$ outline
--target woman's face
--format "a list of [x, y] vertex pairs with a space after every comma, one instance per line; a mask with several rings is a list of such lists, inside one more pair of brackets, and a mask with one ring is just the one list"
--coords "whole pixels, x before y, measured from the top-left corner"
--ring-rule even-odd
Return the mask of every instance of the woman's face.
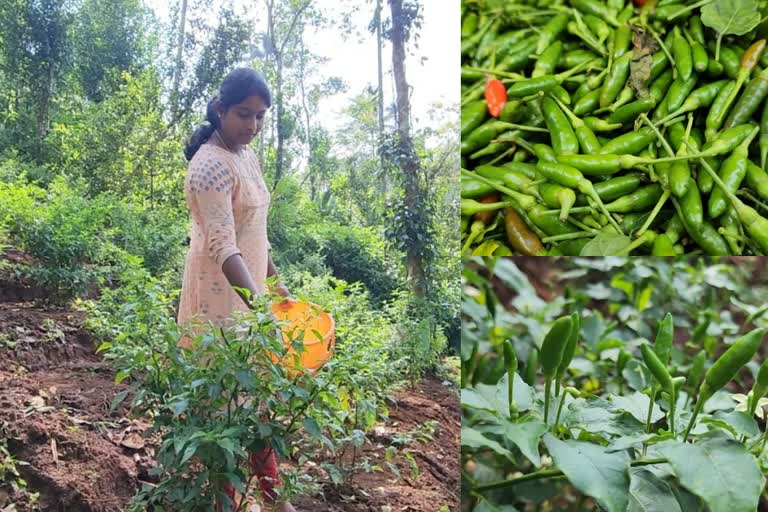
[[262, 98], [258, 96], [248, 96], [243, 102], [233, 105], [220, 115], [222, 135], [229, 141], [235, 144], [246, 145], [250, 143], [253, 139], [262, 129], [267, 108]]

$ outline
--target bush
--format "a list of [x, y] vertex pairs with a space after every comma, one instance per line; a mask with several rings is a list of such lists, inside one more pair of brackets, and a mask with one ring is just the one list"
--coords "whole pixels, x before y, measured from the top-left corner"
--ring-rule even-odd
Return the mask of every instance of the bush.
[[187, 217], [179, 212], [165, 209], [148, 210], [131, 203], [115, 202], [110, 214], [114, 243], [131, 254], [141, 257], [145, 268], [154, 276], [158, 276], [164, 272], [171, 270], [182, 273], [186, 251], [185, 243], [189, 232], [189, 225]]
[[391, 274], [388, 268], [398, 268], [399, 264], [388, 257], [383, 238], [374, 229], [326, 221], [318, 222], [321, 215], [317, 205], [303, 197], [297, 183], [290, 178], [283, 178], [273, 196], [269, 220], [269, 237], [273, 247], [275, 262], [280, 269], [304, 270], [320, 274], [323, 268], [329, 269], [334, 276], [349, 283], [360, 282], [366, 286], [374, 303], [379, 306], [392, 297], [393, 293], [404, 284], [401, 278]]
[[64, 298], [84, 292], [97, 277], [101, 271], [94, 265], [103, 260], [104, 249], [107, 244], [104, 222], [108, 207], [107, 201], [103, 199], [91, 200], [83, 198], [81, 188], [71, 187], [63, 177], [57, 177], [47, 192], [31, 185], [13, 185], [3, 184], [0, 188], [0, 213], [5, 219], [13, 239], [37, 261], [38, 265], [27, 270], [30, 278], [47, 287], [56, 295]]

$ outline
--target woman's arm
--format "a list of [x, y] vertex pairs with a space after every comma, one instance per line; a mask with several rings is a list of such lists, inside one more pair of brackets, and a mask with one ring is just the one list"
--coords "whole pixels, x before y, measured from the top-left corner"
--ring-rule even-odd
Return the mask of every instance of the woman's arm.
[[[222, 271], [229, 282], [231, 286], [235, 287], [248, 289], [252, 297], [257, 295], [256, 285], [251, 275], [246, 266], [241, 254], [237, 253], [227, 258], [222, 265]], [[241, 297], [248, 307], [251, 307], [244, 294], [237, 290], [238, 295]]]
[[[278, 273], [271, 256], [271, 249], [268, 253], [268, 257], [267, 276], [269, 277], [271, 276], [278, 277]], [[284, 283], [278, 281], [275, 291], [278, 294], [283, 297], [289, 297], [290, 293], [288, 289]]]

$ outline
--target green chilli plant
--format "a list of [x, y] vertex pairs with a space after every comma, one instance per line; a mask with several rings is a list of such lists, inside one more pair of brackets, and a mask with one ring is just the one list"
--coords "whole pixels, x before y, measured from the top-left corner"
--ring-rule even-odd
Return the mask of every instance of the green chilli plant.
[[[711, 354], [676, 326], [683, 318], [649, 306], [640, 322], [624, 325], [621, 319], [628, 309], [579, 300], [579, 291], [556, 283], [552, 297], [545, 302], [526, 277], [511, 261], [484, 262], [476, 259], [468, 263], [464, 273], [462, 372], [462, 489], [465, 503], [472, 512], [542, 510], [593, 510], [627, 512], [654, 510], [676, 512], [753, 512], [765, 504], [768, 469], [767, 430], [768, 360], [763, 352], [768, 344], [768, 326], [754, 326], [755, 315], [747, 317], [734, 336], [719, 336]], [[608, 315], [609, 321], [602, 324], [601, 315]]]

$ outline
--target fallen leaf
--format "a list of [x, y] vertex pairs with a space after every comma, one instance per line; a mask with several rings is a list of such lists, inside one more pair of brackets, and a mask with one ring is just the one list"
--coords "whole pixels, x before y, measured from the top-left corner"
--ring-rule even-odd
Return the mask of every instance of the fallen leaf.
[[57, 444], [55, 439], [51, 439], [51, 449], [53, 457], [54, 463], [58, 465], [59, 459], [57, 448]]
[[34, 396], [29, 399], [29, 403], [30, 407], [39, 408], [44, 407], [45, 405], [45, 401], [43, 397], [39, 396]]
[[635, 92], [637, 97], [641, 99], [648, 97], [649, 92], [648, 87], [653, 59], [653, 56], [660, 48], [657, 42], [653, 36], [646, 32], [643, 27], [632, 25], [633, 35], [633, 56], [630, 66], [630, 85]]
[[135, 433], [131, 433], [124, 438], [121, 443], [122, 446], [132, 449], [137, 450], [144, 448], [145, 442], [143, 438], [139, 434]]

